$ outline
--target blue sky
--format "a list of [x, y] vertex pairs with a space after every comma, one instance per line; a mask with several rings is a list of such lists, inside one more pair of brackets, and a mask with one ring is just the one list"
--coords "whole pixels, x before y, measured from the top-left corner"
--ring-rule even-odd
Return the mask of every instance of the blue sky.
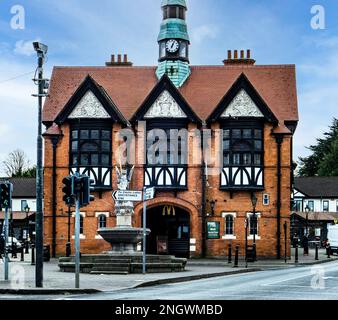
[[[130, 59], [136, 65], [156, 65], [157, 61], [158, 49], [156, 40], [161, 20], [160, 0], [53, 0], [0, 0], [0, 163], [12, 149], [21, 148], [26, 152], [31, 161], [35, 162], [36, 122], [36, 100], [30, 96], [36, 89], [31, 80], [35, 67], [36, 59], [30, 43], [34, 40], [39, 40], [49, 45], [49, 53], [45, 71], [49, 77], [53, 65], [103, 65], [109, 58], [111, 53], [128, 53]], [[191, 64], [220, 64], [225, 57], [228, 49], [251, 49], [258, 64], [296, 64], [300, 120], [299, 126], [295, 138], [295, 158], [309, 154], [305, 147], [315, 142], [316, 137], [320, 137], [330, 124], [334, 116], [338, 117], [338, 2], [334, 0], [319, 0], [315, 1], [303, 0], [187, 0], [189, 10], [187, 20], [192, 44], [190, 50]], [[311, 8], [315, 5], [322, 5], [325, 10], [325, 30], [315, 30], [311, 28]], [[10, 11], [14, 5], [21, 5], [25, 10], [25, 28], [21, 30], [13, 30], [10, 23], [13, 16]]]

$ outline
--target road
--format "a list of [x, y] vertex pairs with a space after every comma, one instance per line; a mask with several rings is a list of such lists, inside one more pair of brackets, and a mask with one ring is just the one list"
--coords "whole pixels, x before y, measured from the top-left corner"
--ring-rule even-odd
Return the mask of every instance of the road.
[[[49, 300], [150, 300], [338, 300], [338, 262], [333, 262], [310, 267], [302, 267], [272, 270], [243, 274], [208, 279], [175, 284], [169, 284], [145, 288], [131, 289], [87, 295], [66, 296], [26, 296], [16, 297], [16, 299]], [[0, 299], [10, 299], [10, 296], [0, 296]]]

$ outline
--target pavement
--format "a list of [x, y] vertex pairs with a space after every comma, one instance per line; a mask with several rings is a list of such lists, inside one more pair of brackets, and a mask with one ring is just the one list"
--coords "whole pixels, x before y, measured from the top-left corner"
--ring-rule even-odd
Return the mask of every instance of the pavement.
[[299, 251], [299, 264], [294, 264], [294, 258], [286, 262], [275, 260], [259, 260], [254, 263], [249, 263], [246, 268], [245, 261], [240, 260], [238, 268], [234, 268], [233, 263], [229, 264], [227, 259], [195, 259], [189, 260], [186, 267], [186, 271], [177, 273], [141, 274], [117, 275], [100, 275], [80, 274], [80, 285], [81, 289], [74, 289], [75, 285], [75, 277], [73, 273], [68, 273], [60, 272], [57, 259], [53, 259], [49, 262], [44, 262], [44, 289], [35, 289], [35, 266], [30, 263], [30, 255], [25, 255], [25, 261], [21, 263], [19, 254], [17, 259], [11, 259], [9, 266], [9, 273], [10, 281], [6, 282], [3, 279], [3, 264], [0, 264], [0, 301], [3, 294], [19, 294], [23, 295], [42, 294], [92, 294], [100, 292], [110, 292], [173, 283], [177, 283], [216, 277], [255, 272], [264, 270], [292, 268], [337, 260], [337, 255], [328, 260], [324, 250], [320, 250], [319, 261], [315, 261], [314, 256], [314, 252], [311, 250], [309, 256], [303, 256], [301, 251]]

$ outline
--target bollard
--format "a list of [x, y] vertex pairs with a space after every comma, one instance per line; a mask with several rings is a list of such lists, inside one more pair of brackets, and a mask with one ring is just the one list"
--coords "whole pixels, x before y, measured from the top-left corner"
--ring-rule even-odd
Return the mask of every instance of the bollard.
[[315, 249], [315, 260], [319, 260], [318, 249], [318, 244], [316, 244]]
[[235, 257], [235, 261], [234, 266], [236, 269], [238, 266], [239, 252], [239, 245], [236, 245]]
[[72, 243], [68, 242], [66, 244], [66, 257], [70, 257], [71, 253], [71, 244]]
[[31, 265], [35, 265], [35, 247], [33, 243], [31, 246]]
[[15, 243], [13, 243], [12, 248], [12, 258], [17, 258], [17, 244]]
[[20, 261], [23, 262], [24, 260], [24, 249], [22, 246], [21, 251], [21, 257]]
[[27, 239], [25, 242], [25, 254], [29, 254], [29, 242]]
[[295, 249], [295, 263], [297, 264], [299, 262], [298, 259], [298, 244], [296, 244]]
[[229, 264], [232, 263], [232, 247], [229, 243], [228, 252], [228, 262]]

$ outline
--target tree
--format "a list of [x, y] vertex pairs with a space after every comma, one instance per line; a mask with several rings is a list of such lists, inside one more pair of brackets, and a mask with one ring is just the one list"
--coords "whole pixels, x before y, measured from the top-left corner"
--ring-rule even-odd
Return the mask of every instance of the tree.
[[307, 148], [313, 152], [310, 156], [304, 158], [300, 158], [300, 163], [299, 176], [338, 176], [338, 162], [334, 160], [337, 159], [338, 149], [338, 119], [334, 119], [329, 131], [329, 132], [324, 133], [324, 138], [317, 139], [317, 144]]
[[4, 171], [8, 178], [9, 177], [35, 177], [35, 168], [30, 166], [30, 162], [27, 158], [26, 154], [22, 150], [18, 149], [13, 151], [8, 155], [7, 159], [2, 162], [3, 168]]

